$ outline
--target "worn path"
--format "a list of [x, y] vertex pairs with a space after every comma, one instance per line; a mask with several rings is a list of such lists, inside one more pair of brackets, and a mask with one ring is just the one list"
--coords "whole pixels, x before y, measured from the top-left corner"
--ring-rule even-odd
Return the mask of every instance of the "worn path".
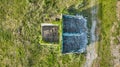
[[96, 38], [97, 40], [95, 32], [96, 28], [97, 20], [96, 13], [97, 15], [97, 8], [96, 4], [97, 0], [91, 0], [91, 8], [92, 6], [91, 10], [92, 18], [91, 16], [92, 24], [90, 32], [90, 38], [91, 36], [90, 41], [90, 43], [88, 47], [87, 46], [87, 50], [86, 61], [84, 67], [92, 67], [93, 62], [97, 57], [96, 46], [95, 48], [96, 44], [95, 46], [96, 42]]

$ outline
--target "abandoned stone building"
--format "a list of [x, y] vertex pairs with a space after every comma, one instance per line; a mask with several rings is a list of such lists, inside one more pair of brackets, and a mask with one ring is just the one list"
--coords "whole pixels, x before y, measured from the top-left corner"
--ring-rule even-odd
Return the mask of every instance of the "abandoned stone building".
[[59, 34], [58, 30], [59, 32], [59, 26], [54, 24], [41, 24], [41, 28], [42, 38], [43, 41], [51, 43], [58, 43], [61, 37], [62, 37], [62, 51], [63, 55], [65, 53], [83, 53], [86, 49], [88, 41], [87, 38], [87, 20], [82, 16], [76, 16], [68, 15], [64, 15], [62, 16], [63, 20], [62, 25], [62, 31], [64, 31], [60, 33], [62, 33], [62, 36], [59, 37], [60, 32]]
[[41, 28], [42, 36], [42, 40], [46, 42], [55, 43], [59, 42], [59, 36], [58, 29], [59, 29], [58, 25], [52, 24], [47, 24], [43, 23], [45, 24], [41, 24]]

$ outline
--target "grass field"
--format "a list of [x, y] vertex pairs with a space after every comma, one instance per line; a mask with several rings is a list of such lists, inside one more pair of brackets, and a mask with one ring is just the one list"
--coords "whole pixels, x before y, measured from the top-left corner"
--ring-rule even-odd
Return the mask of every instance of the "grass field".
[[110, 36], [115, 35], [113, 34], [111, 35], [110, 32], [111, 34], [111, 29], [114, 22], [116, 22], [116, 2], [117, 0], [112, 1], [114, 0], [99, 0], [100, 5], [99, 6], [99, 14], [98, 15], [101, 23], [99, 23], [100, 31], [100, 36], [98, 37], [100, 37], [99, 41], [100, 39], [98, 49], [99, 61], [100, 67], [113, 67], [113, 66], [112, 62], [113, 58], [111, 54], [110, 43]]
[[[86, 17], [87, 17], [89, 23], [88, 24], [88, 28], [90, 28], [91, 24], [91, 15], [90, 13], [91, 7], [89, 6], [90, 0], [11, 0], [0, 0], [0, 67], [80, 67], [85, 61], [85, 54], [70, 54], [62, 55], [61, 52], [61, 42], [57, 45], [59, 46], [50, 46], [40, 45], [41, 33], [41, 23], [51, 23], [60, 25], [62, 24], [62, 20], [60, 17], [61, 14], [69, 14], [73, 15], [80, 14]], [[116, 20], [116, 1], [118, 0], [99, 0], [99, 7], [98, 18], [100, 19], [100, 23], [98, 25], [99, 29], [100, 28], [99, 32], [98, 51], [98, 62], [97, 64], [101, 67], [112, 67], [112, 60], [113, 58], [110, 51], [110, 39], [111, 33], [110, 31], [112, 26], [114, 22], [118, 22]], [[117, 33], [113, 33], [112, 35], [117, 36], [120, 32], [115, 32]], [[56, 20], [56, 18], [60, 18], [60, 20]], [[62, 29], [58, 32], [61, 33]], [[118, 31], [120, 28], [117, 28]]]
[[[41, 23], [50, 23], [61, 24], [62, 19], [61, 19], [57, 21], [55, 19], [60, 17], [61, 14], [73, 14], [71, 15], [82, 14], [88, 17], [89, 20], [90, 16], [90, 11], [89, 10], [85, 10], [89, 5], [90, 0], [83, 1], [85, 0], [11, 0], [13, 1], [7, 0], [0, 0], [0, 67], [74, 67], [72, 66], [76, 67], [80, 66], [85, 62], [85, 58], [84, 54], [72, 54], [62, 55], [61, 52], [61, 43], [57, 46], [44, 46], [40, 45], [41, 27]], [[83, 14], [84, 12], [86, 14]]]

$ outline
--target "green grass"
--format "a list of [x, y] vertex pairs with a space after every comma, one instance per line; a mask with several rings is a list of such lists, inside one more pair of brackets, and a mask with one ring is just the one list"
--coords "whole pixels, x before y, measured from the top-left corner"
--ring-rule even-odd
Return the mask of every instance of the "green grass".
[[[90, 18], [90, 10], [91, 9], [87, 10], [88, 4], [87, 4], [84, 6], [79, 6], [83, 3], [85, 3], [84, 4], [88, 2], [89, 4], [89, 1], [83, 2], [84, 1], [82, 0], [50, 0], [11, 0], [13, 1], [7, 0], [0, 0], [0, 67], [65, 67], [76, 66], [76, 67], [80, 66], [85, 62], [85, 58], [84, 54], [72, 54], [62, 55], [61, 52], [61, 41], [60, 44], [57, 46], [45, 46], [40, 45], [39, 40], [40, 42], [41, 28], [41, 23], [54, 23], [60, 25], [62, 24], [61, 20], [59, 21], [55, 21], [54, 18], [56, 18], [56, 15], [67, 14], [73, 14], [71, 15], [80, 14], [84, 14], [82, 15], [87, 16]], [[61, 31], [63, 30], [59, 30], [59, 33], [63, 32]]]
[[[75, 15], [76, 14], [81, 14], [87, 17], [88, 17], [88, 28], [91, 28], [91, 24], [90, 19], [91, 21], [91, 15], [90, 13], [91, 7], [89, 7], [90, 0], [80, 0], [50, 0], [11, 0], [13, 1], [7, 0], [0, 0], [0, 67], [78, 67], [82, 65], [85, 61], [85, 57], [84, 54], [70, 54], [62, 55], [61, 52], [61, 41], [60, 44], [57, 46], [45, 46], [39, 44], [41, 33], [41, 23], [53, 23], [60, 25], [60, 28], [59, 33], [63, 32], [62, 31], [61, 26], [62, 23], [60, 19], [60, 21], [55, 21], [54, 18], [56, 18], [56, 15], [67, 14]], [[100, 59], [99, 61], [100, 67], [112, 67], [112, 58], [110, 50], [110, 38], [111, 34], [110, 30], [113, 24], [116, 20], [116, 16], [115, 10], [116, 0], [115, 1], [111, 0], [99, 0], [99, 10], [98, 17], [100, 18], [101, 22], [99, 25], [100, 29], [100, 39], [98, 49], [98, 55]], [[118, 36], [119, 32], [117, 32], [112, 35]], [[81, 4], [86, 4], [83, 6], [81, 6]], [[119, 28], [116, 29], [119, 30]]]
[[111, 36], [114, 34], [111, 35], [110, 32], [111, 34], [111, 29], [113, 24], [116, 20], [116, 0], [115, 1], [111, 0], [99, 0], [100, 3], [99, 8], [100, 6], [98, 15], [101, 21], [100, 25], [99, 23], [100, 31], [100, 40], [99, 44], [98, 48], [99, 46], [98, 50], [98, 54], [100, 58], [99, 65], [100, 63], [100, 67], [113, 67], [112, 64], [112, 60], [113, 58], [111, 54], [110, 43], [110, 36]]

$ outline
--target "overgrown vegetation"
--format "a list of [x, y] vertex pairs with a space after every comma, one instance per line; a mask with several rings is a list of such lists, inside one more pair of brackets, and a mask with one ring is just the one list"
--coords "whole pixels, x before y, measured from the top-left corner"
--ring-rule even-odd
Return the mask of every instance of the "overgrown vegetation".
[[100, 40], [98, 48], [99, 48], [98, 50], [99, 58], [100, 56], [99, 61], [100, 67], [113, 67], [112, 64], [112, 60], [113, 58], [111, 54], [110, 43], [111, 29], [113, 24], [116, 20], [116, 2], [117, 0], [112, 1], [114, 0], [99, 0], [99, 8], [100, 6], [99, 10], [99, 14], [98, 14], [101, 21], [100, 25], [99, 23], [100, 31], [100, 39], [98, 40]]
[[[73, 14], [71, 15], [81, 14], [88, 18], [88, 27], [90, 28], [91, 23], [90, 21], [91, 17], [90, 12], [91, 8], [89, 6], [90, 0], [11, 0], [0, 0], [0, 67], [79, 67], [85, 62], [85, 58], [84, 54], [73, 54], [61, 55], [61, 43], [57, 46], [45, 46], [40, 45], [39, 40], [40, 42], [41, 28], [41, 23], [53, 23], [61, 25], [62, 23], [61, 24], [62, 19], [60, 17], [61, 14]], [[100, 34], [98, 50], [99, 60], [100, 67], [112, 67], [112, 58], [110, 50], [110, 36], [111, 31], [110, 31], [113, 24], [116, 20], [116, 0], [99, 0], [99, 12], [98, 17], [100, 18], [101, 22], [99, 25], [100, 30]], [[120, 32], [117, 32], [112, 35], [116, 35], [115, 36]], [[56, 20], [56, 18], [60, 18], [60, 20]], [[61, 33], [62, 30], [58, 31]]]
[[[90, 20], [90, 8], [88, 8], [89, 4], [90, 1], [88, 0], [47, 0], [6, 0], [0, 0], [0, 67], [68, 67], [72, 66], [71, 67], [75, 66], [76, 67], [80, 66], [84, 63], [85, 59], [85, 56], [82, 54], [77, 54], [61, 55], [61, 44], [60, 44], [57, 46], [44, 46], [40, 45], [39, 40], [40, 40], [39, 36], [41, 35], [41, 23], [50, 23], [61, 24], [61, 20], [60, 15], [63, 14], [82, 14]], [[60, 18], [60, 20], [56, 20], [56, 18]]]

